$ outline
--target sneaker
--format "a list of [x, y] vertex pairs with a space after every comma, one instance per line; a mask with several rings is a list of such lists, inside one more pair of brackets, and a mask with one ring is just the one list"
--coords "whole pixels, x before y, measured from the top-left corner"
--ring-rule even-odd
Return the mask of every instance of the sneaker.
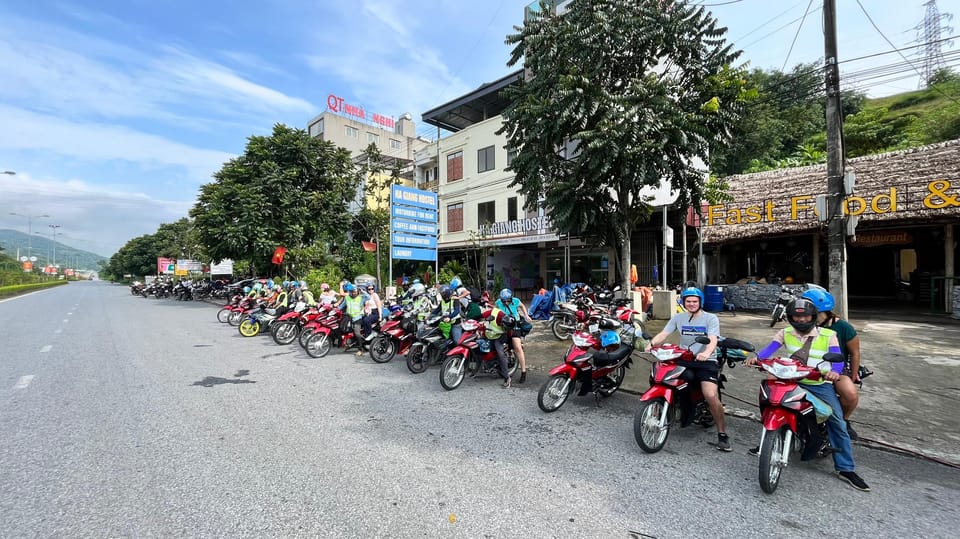
[[753, 456], [759, 456], [760, 446], [755, 447], [748, 450], [748, 453]]
[[861, 491], [868, 492], [872, 489], [853, 471], [846, 471], [844, 472], [838, 472], [839, 477], [849, 483], [854, 488]]
[[364, 355], [364, 354], [362, 350], [358, 350], [355, 354], [356, 357], [360, 357]]
[[519, 384], [523, 384], [525, 382], [526, 374], [527, 374], [526, 371], [521, 371], [521, 375], [517, 383]]
[[716, 448], [721, 451], [729, 452], [732, 451], [728, 435], [724, 433], [718, 433], [718, 440]]
[[847, 423], [847, 430], [849, 437], [851, 441], [857, 441], [859, 438], [858, 433], [853, 429], [852, 425], [848, 422]]
[[511, 381], [512, 381], [510, 377], [509, 377], [504, 381], [503, 386], [505, 388], [510, 388], [511, 386]]

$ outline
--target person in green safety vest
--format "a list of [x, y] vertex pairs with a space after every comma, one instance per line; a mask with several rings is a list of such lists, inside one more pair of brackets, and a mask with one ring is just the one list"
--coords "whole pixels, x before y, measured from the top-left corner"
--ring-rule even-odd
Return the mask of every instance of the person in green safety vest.
[[348, 282], [343, 285], [343, 290], [347, 294], [344, 298], [339, 307], [353, 326], [354, 339], [358, 344], [357, 356], [363, 355], [362, 332], [362, 319], [364, 311], [364, 305], [368, 299], [365, 295], [361, 295], [359, 289], [353, 284]]
[[439, 303], [432, 313], [432, 316], [441, 316], [443, 317], [439, 325], [441, 331], [445, 338], [452, 338], [455, 343], [458, 343], [462, 333], [460, 326], [460, 302], [454, 298], [450, 287], [443, 284], [440, 288], [440, 299]]
[[509, 374], [508, 363], [505, 346], [509, 338], [509, 331], [515, 327], [517, 320], [502, 310], [495, 307], [484, 313], [485, 324], [486, 328], [485, 333], [486, 338], [491, 342], [497, 354], [499, 362], [500, 374], [504, 380], [503, 387], [510, 388], [512, 380]]

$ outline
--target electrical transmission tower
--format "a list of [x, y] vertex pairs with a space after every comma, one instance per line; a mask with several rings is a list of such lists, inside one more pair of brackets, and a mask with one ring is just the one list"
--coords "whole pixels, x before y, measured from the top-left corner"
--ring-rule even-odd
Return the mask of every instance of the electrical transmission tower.
[[[917, 42], [925, 46], [918, 49], [918, 54], [923, 56], [922, 76], [918, 86], [922, 88], [927, 87], [929, 82], [938, 71], [946, 67], [942, 52], [942, 46], [941, 35], [951, 35], [954, 28], [945, 26], [944, 21], [952, 20], [953, 15], [949, 13], [940, 13], [936, 4], [936, 0], [929, 0], [923, 4], [926, 8], [924, 20], [914, 28], [917, 32]], [[952, 47], [952, 42], [947, 43]]]

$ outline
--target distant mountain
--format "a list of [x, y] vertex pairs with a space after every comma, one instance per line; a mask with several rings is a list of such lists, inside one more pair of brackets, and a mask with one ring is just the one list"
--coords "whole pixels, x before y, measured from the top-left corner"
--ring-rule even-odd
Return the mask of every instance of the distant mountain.
[[51, 264], [54, 259], [54, 246], [56, 263], [63, 268], [78, 266], [74, 269], [100, 271], [99, 262], [108, 260], [100, 255], [79, 249], [36, 235], [31, 238], [28, 234], [8, 229], [0, 229], [0, 248], [4, 249], [4, 253], [12, 258], [16, 257], [18, 248], [21, 256], [27, 256], [29, 246], [33, 256], [38, 257], [35, 265], [40, 266]]

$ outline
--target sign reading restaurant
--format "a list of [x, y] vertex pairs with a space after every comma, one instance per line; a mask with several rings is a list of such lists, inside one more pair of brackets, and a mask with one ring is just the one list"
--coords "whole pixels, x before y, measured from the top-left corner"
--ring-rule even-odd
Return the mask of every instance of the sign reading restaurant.
[[[869, 214], [879, 215], [956, 208], [960, 208], [960, 186], [948, 180], [936, 180], [923, 185], [904, 185], [896, 186], [863, 196], [848, 196], [843, 203], [843, 211], [845, 215], [858, 216]], [[754, 204], [740, 206], [723, 204], [707, 206], [705, 216], [706, 226], [750, 224], [775, 221], [784, 219], [793, 221], [816, 217], [815, 196], [806, 194], [790, 197], [785, 203], [766, 198]]]

